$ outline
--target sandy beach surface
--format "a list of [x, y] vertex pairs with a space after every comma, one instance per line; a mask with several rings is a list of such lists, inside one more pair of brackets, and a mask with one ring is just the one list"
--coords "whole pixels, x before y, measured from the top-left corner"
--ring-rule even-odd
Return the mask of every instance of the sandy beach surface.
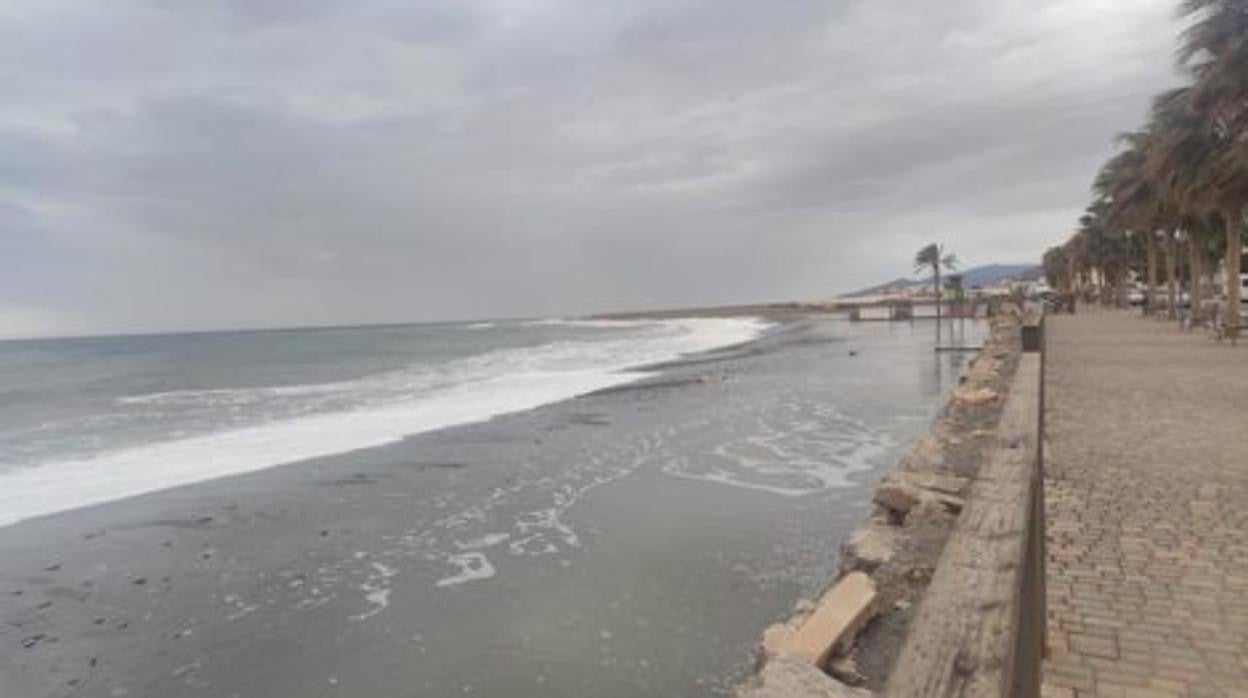
[[[833, 573], [837, 543], [868, 509], [868, 490], [910, 440], [924, 431], [966, 355], [933, 353], [934, 324], [862, 324], [823, 318], [790, 319], [756, 342], [671, 363], [649, 379], [481, 423], [425, 433], [388, 445], [172, 489], [0, 527], [0, 697], [55, 696], [702, 696], [722, 694], [750, 669], [751, 650], [762, 627], [789, 614], [796, 599], [816, 593]], [[967, 344], [976, 344], [977, 325], [964, 323]]]

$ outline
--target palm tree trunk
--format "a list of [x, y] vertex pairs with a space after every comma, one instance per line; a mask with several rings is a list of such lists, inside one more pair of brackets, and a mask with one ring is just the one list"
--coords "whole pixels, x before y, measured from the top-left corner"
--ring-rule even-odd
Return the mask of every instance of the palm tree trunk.
[[1168, 306], [1167, 311], [1167, 318], [1173, 320], [1177, 318], [1177, 253], [1174, 231], [1166, 231], [1164, 251], [1166, 265]]
[[1155, 238], [1152, 231], [1148, 231], [1145, 238], [1147, 262], [1147, 283], [1145, 309], [1145, 314], [1150, 315], [1155, 311], [1156, 303], [1157, 269], [1157, 259]]
[[1203, 299], [1201, 279], [1202, 269], [1199, 235], [1198, 230], [1188, 230], [1188, 245], [1190, 288], [1189, 294], [1190, 298], [1190, 310], [1191, 326], [1193, 327], [1202, 320], [1202, 305]]
[[941, 324], [942, 320], [941, 313], [941, 284], [940, 263], [938, 260], [933, 266], [934, 274], [936, 319], [937, 323], [937, 344], [939, 345], [941, 334]]
[[1241, 295], [1242, 242], [1241, 231], [1244, 219], [1237, 213], [1227, 216], [1226, 221], [1227, 226], [1226, 235], [1227, 244], [1226, 253], [1226, 274], [1227, 316], [1226, 320], [1228, 333], [1233, 342], [1237, 337], [1240, 323]]

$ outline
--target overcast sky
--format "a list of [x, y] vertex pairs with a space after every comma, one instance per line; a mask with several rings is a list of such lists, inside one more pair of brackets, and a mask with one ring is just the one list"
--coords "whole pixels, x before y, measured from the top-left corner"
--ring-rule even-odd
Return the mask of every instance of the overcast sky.
[[915, 248], [940, 240], [968, 263], [1031, 261], [1064, 236], [1087, 199], [1092, 172], [1112, 149], [1112, 136], [1141, 122], [1150, 95], [1175, 82], [1173, 0], [201, 0], [5, 0], [0, 15], [0, 336], [553, 315], [605, 310], [824, 297], [908, 273]]

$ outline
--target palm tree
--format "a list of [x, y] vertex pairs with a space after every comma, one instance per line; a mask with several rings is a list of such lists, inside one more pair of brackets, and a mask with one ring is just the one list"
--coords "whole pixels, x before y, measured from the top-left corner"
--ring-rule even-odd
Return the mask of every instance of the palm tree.
[[1199, 284], [1202, 238], [1209, 234], [1209, 222], [1218, 212], [1217, 206], [1211, 207], [1207, 190], [1192, 186], [1203, 176], [1201, 170], [1205, 167], [1208, 154], [1218, 152], [1219, 146], [1193, 104], [1194, 92], [1190, 86], [1166, 91], [1154, 100], [1149, 129], [1155, 136], [1155, 146], [1150, 153], [1148, 167], [1159, 190], [1177, 212], [1177, 220], [1188, 241], [1188, 254], [1192, 280], [1191, 310], [1193, 320], [1198, 320], [1201, 314], [1202, 299]]
[[1042, 261], [1045, 277], [1049, 285], [1064, 294], [1072, 293], [1072, 281], [1070, 272], [1072, 267], [1068, 247], [1066, 244], [1050, 248], [1044, 253]]
[[1147, 291], [1145, 312], [1150, 314], [1156, 309], [1157, 263], [1156, 235], [1162, 212], [1154, 181], [1147, 166], [1155, 140], [1154, 135], [1146, 130], [1122, 134], [1118, 140], [1126, 147], [1107, 162], [1096, 177], [1093, 188], [1105, 203], [1105, 217], [1107, 224], [1130, 236], [1140, 236], [1143, 240], [1147, 258]]
[[1080, 219], [1079, 230], [1072, 239], [1071, 252], [1075, 254], [1077, 263], [1090, 275], [1095, 277], [1100, 302], [1105, 305], [1118, 304], [1122, 299], [1126, 277], [1131, 265], [1130, 250], [1125, 234], [1113, 226], [1109, 213], [1111, 209], [1109, 202], [1099, 199], [1090, 204]]
[[1203, 313], [1203, 294], [1202, 283], [1204, 254], [1202, 248], [1203, 242], [1206, 236], [1207, 226], [1200, 216], [1187, 213], [1181, 216], [1181, 228], [1187, 249], [1190, 308], [1190, 315], [1193, 326], [1201, 321]]
[[1192, 72], [1194, 83], [1184, 96], [1200, 126], [1180, 136], [1166, 148], [1165, 157], [1174, 172], [1185, 177], [1180, 187], [1189, 200], [1203, 210], [1220, 212], [1225, 229], [1226, 292], [1228, 304], [1227, 324], [1230, 336], [1235, 339], [1239, 328], [1240, 294], [1245, 206], [1248, 202], [1248, 40], [1248, 0], [1185, 0], [1180, 7], [1180, 15], [1194, 20], [1182, 34], [1178, 60]]
[[919, 273], [930, 268], [932, 272], [935, 295], [938, 326], [941, 319], [941, 268], [952, 270], [957, 267], [957, 257], [952, 254], [945, 254], [943, 246], [936, 243], [930, 243], [919, 250], [915, 255], [914, 264], [915, 273]]
[[1081, 227], [1051, 260], [1050, 267], [1065, 259], [1072, 284], [1098, 280], [1104, 298], [1105, 288], [1135, 265], [1141, 241], [1146, 259], [1148, 294], [1146, 313], [1156, 311], [1159, 243], [1165, 257], [1170, 317], [1175, 317], [1182, 271], [1178, 242], [1184, 239], [1193, 319], [1201, 315], [1203, 270], [1206, 261], [1213, 265], [1218, 255], [1210, 251], [1210, 243], [1224, 244], [1228, 307], [1227, 330], [1234, 340], [1240, 324], [1243, 229], [1248, 223], [1248, 0], [1181, 0], [1179, 15], [1191, 20], [1181, 39], [1177, 61], [1191, 76], [1191, 85], [1160, 94], [1154, 102], [1146, 128], [1120, 136], [1121, 150], [1101, 168], [1092, 187], [1099, 197], [1080, 220]]

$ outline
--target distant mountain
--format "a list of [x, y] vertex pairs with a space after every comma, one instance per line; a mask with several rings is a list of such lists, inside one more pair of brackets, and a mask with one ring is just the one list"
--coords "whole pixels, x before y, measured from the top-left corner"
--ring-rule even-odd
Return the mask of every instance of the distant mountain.
[[844, 297], [855, 297], [866, 296], [887, 295], [894, 292], [898, 292], [923, 283], [930, 285], [930, 281], [926, 282], [922, 282], [903, 277], [891, 281], [845, 294]]
[[1042, 274], [1042, 266], [1035, 264], [992, 264], [973, 268], [963, 272], [963, 285], [968, 288], [976, 286], [984, 287], [993, 285], [1005, 280], [1030, 281], [1038, 279]]
[[[962, 274], [964, 288], [992, 286], [1007, 280], [1020, 281], [1030, 281], [1038, 279], [1042, 276], [1042, 266], [1034, 264], [994, 264], [976, 267], [963, 271], [952, 272]], [[932, 282], [930, 277], [918, 280], [905, 277], [901, 277], [892, 281], [856, 291], [845, 295], [849, 297], [880, 295], [902, 291], [917, 286], [930, 286]]]

